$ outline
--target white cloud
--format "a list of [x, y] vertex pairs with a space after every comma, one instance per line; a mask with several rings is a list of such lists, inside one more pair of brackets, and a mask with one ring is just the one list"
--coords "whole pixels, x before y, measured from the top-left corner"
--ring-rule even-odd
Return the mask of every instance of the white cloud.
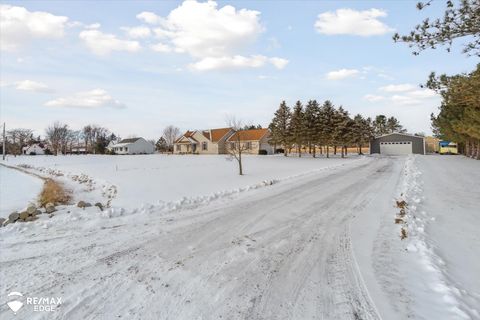
[[136, 18], [145, 22], [145, 23], [152, 24], [158, 24], [164, 20], [159, 16], [158, 17], [155, 13], [149, 12], [141, 12], [141, 13], [136, 15]]
[[402, 105], [413, 105], [420, 104], [421, 102], [420, 100], [404, 95], [393, 95], [391, 98], [391, 100], [395, 103]]
[[139, 42], [130, 40], [124, 40], [118, 39], [115, 35], [111, 34], [107, 34], [95, 29], [90, 30], [86, 30], [82, 31], [79, 35], [80, 39], [82, 39], [86, 45], [93, 53], [101, 56], [110, 54], [113, 51], [119, 51], [136, 52], [141, 49]]
[[371, 102], [376, 102], [384, 100], [385, 98], [386, 97], [377, 95], [369, 94], [368, 94], [363, 97], [363, 98], [368, 101]]
[[145, 26], [138, 26], [136, 27], [122, 27], [121, 29], [126, 32], [127, 37], [135, 39], [139, 39], [146, 38], [150, 37], [152, 33], [150, 28], [149, 28]]
[[174, 50], [169, 46], [165, 44], [161, 43], [156, 43], [158, 44], [151, 45], [150, 48], [155, 51], [158, 52], [166, 53], [171, 52]]
[[379, 90], [386, 92], [404, 92], [413, 90], [417, 87], [411, 84], [399, 84], [395, 85], [393, 84], [391, 85], [384, 86], [379, 88]]
[[436, 97], [437, 95], [433, 90], [427, 89], [421, 89], [417, 90], [414, 90], [407, 93], [410, 96], [416, 98], [429, 98]]
[[277, 57], [273, 57], [268, 60], [278, 69], [282, 69], [290, 62], [286, 59], [285, 59]]
[[231, 56], [219, 57], [207, 57], [200, 60], [190, 65], [190, 68], [197, 71], [208, 71], [222, 69], [230, 69], [251, 68], [255, 68], [262, 67], [269, 63], [276, 67], [277, 69], [281, 69], [287, 65], [288, 61], [280, 58], [269, 58], [265, 56], [261, 55], [256, 55], [248, 57], [243, 56], [239, 55]]
[[359, 72], [359, 70], [355, 69], [339, 69], [341, 70], [332, 71], [327, 73], [326, 77], [330, 80], [340, 80], [351, 77], [356, 76]]
[[244, 53], [264, 30], [260, 22], [260, 12], [247, 9], [237, 9], [229, 4], [220, 8], [215, 1], [202, 2], [192, 1], [185, 1], [169, 13], [167, 17], [161, 17], [151, 12], [143, 12], [137, 15], [138, 19], [157, 26], [154, 30], [156, 37], [160, 39], [161, 43], [150, 47], [154, 50], [160, 52], [168, 52], [187, 53], [196, 60], [189, 66], [196, 70], [209, 70], [227, 68], [257, 67], [270, 63], [280, 70], [289, 62], [285, 59], [275, 57], [271, 58], [256, 54], [250, 55]]
[[25, 80], [21, 81], [15, 82], [15, 88], [18, 90], [28, 91], [37, 92], [52, 92], [52, 90], [45, 84], [40, 82], [36, 82], [31, 80]]
[[68, 97], [63, 98], [59, 98], [46, 102], [44, 105], [48, 107], [77, 108], [92, 109], [109, 107], [112, 108], [124, 108], [126, 105], [111, 97], [105, 90], [101, 89], [96, 89], [84, 92], [80, 92]]
[[377, 89], [384, 92], [389, 93], [392, 95], [383, 96], [371, 94], [364, 95], [364, 99], [370, 102], [376, 102], [384, 100], [388, 100], [392, 102], [397, 105], [425, 105], [428, 99], [433, 98], [437, 96], [435, 92], [431, 90], [427, 89], [419, 89], [414, 85], [406, 83], [402, 84], [393, 84], [384, 86]]
[[379, 20], [379, 18], [383, 18], [387, 16], [386, 11], [379, 9], [372, 8], [372, 9], [362, 11], [358, 11], [351, 9], [339, 9], [334, 12], [329, 11], [319, 14], [317, 19], [314, 25], [317, 31], [322, 34], [333, 35], [353, 35], [364, 36], [383, 35], [394, 30]]
[[26, 44], [33, 39], [57, 39], [63, 37], [65, 32], [64, 30], [67, 24], [68, 17], [54, 15], [47, 12], [36, 11], [32, 12], [22, 7], [0, 4], [0, 46], [1, 50], [11, 51], [19, 48]]

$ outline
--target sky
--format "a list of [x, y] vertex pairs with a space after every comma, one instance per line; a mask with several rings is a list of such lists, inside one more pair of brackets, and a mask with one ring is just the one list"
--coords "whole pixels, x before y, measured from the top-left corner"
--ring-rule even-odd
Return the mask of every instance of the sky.
[[413, 1], [106, 1], [0, 1], [0, 121], [6, 122], [7, 128], [33, 128], [36, 135], [43, 135], [46, 127], [57, 120], [68, 124], [74, 130], [91, 123], [104, 126], [122, 137], [135, 136], [158, 140], [167, 125], [175, 125], [182, 130], [224, 127], [228, 118], [233, 116], [247, 124], [260, 124], [266, 127], [283, 99], [292, 107], [298, 99], [305, 103], [312, 98], [320, 102], [328, 99], [337, 107], [341, 105], [351, 113], [374, 117], [377, 113], [397, 117], [410, 133], [422, 132], [431, 133], [430, 114], [437, 111], [441, 99], [432, 92], [419, 87], [431, 72], [452, 74], [471, 71], [478, 61], [461, 53], [462, 40], [455, 42], [451, 53], [442, 48], [423, 52], [415, 57], [407, 44], [393, 42], [392, 35], [396, 32], [406, 34], [425, 18], [442, 16], [444, 1], [437, 1], [425, 11], [417, 11]]

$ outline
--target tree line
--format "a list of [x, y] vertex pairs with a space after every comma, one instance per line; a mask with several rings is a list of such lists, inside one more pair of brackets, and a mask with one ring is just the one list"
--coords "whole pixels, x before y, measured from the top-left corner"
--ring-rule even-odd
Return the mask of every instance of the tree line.
[[45, 129], [45, 135], [43, 139], [39, 136], [35, 137], [32, 130], [27, 128], [16, 128], [6, 131], [5, 141], [6, 151], [7, 154], [18, 155], [22, 154], [22, 148], [36, 143], [44, 149], [47, 154], [62, 154], [73, 153], [79, 150], [79, 148], [83, 148], [85, 153], [96, 153], [103, 154], [107, 152], [106, 148], [111, 141], [117, 142], [120, 138], [108, 129], [99, 125], [91, 124], [85, 126], [79, 130], [72, 129], [69, 125], [56, 121]]
[[[442, 139], [457, 142], [459, 147], [459, 151], [466, 155], [476, 159], [480, 159], [480, 64], [477, 64], [476, 69], [471, 72], [453, 75], [442, 75], [438, 76], [432, 72], [425, 86], [440, 94], [442, 101], [437, 115], [431, 114], [432, 128], [435, 136]], [[480, 0], [465, 0], [457, 1], [445, 0], [445, 11], [442, 18], [433, 19], [425, 18], [422, 23], [417, 25], [409, 34], [401, 36], [395, 33], [393, 41], [407, 42], [409, 46], [418, 49], [412, 53], [417, 56], [422, 51], [429, 49], [435, 49], [439, 46], [445, 46], [447, 51], [451, 51], [453, 41], [463, 39], [463, 53], [470, 57], [480, 57]], [[431, 6], [432, 1], [417, 3], [417, 10], [424, 10]]]
[[[356, 146], [359, 154], [363, 154], [362, 148], [367, 145], [372, 137], [392, 133], [401, 133], [406, 131], [395, 117], [388, 118], [384, 115], [378, 115], [373, 119], [364, 117], [360, 114], [351, 117], [348, 111], [341, 106], [337, 108], [328, 100], [321, 105], [315, 100], [309, 100], [304, 107], [301, 101], [297, 101], [292, 109], [283, 100], [275, 113], [269, 127], [271, 134], [270, 142], [275, 146], [276, 150], [283, 152], [285, 156], [294, 149], [300, 158], [303, 149], [308, 151], [314, 158], [319, 153], [329, 157], [331, 149], [335, 155], [339, 148], [342, 158], [347, 152], [347, 147]], [[282, 146], [278, 150], [277, 146]]]

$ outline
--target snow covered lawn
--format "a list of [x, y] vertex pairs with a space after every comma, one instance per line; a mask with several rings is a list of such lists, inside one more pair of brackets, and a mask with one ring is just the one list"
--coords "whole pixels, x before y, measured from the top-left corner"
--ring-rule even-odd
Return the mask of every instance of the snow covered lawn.
[[22, 209], [27, 206], [31, 202], [35, 202], [37, 197], [41, 190], [44, 182], [39, 178], [26, 174], [19, 171], [0, 166], [0, 218], [2, 217], [6, 218], [13, 211]]
[[[40, 170], [45, 174], [52, 173], [65, 175], [62, 179], [67, 185], [75, 190], [76, 200], [84, 200], [106, 202], [105, 197], [111, 196], [113, 199], [111, 203], [112, 207], [132, 210], [150, 205], [161, 205], [167, 202], [179, 201], [188, 202], [195, 198], [201, 202], [207, 202], [215, 198], [272, 183], [304, 174], [316, 172], [328, 168], [345, 165], [360, 158], [356, 156], [350, 156], [346, 159], [334, 158], [297, 158], [278, 156], [244, 156], [244, 176], [238, 176], [236, 160], [228, 160], [228, 156], [199, 155], [155, 155], [108, 156], [102, 155], [42, 156], [22, 156], [8, 159], [8, 165], [28, 165]], [[81, 175], [86, 175], [92, 180], [88, 184], [88, 192], [77, 188], [79, 184], [68, 177], [77, 179]]]

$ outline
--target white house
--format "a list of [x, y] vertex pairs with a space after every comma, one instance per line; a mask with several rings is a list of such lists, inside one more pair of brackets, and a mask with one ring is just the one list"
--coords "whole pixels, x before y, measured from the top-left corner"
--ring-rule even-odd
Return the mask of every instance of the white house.
[[116, 154], [150, 154], [154, 153], [155, 149], [154, 145], [143, 138], [131, 138], [127, 139], [124, 139], [110, 147]]
[[36, 143], [29, 146], [26, 146], [22, 148], [22, 153], [25, 155], [44, 155], [45, 153], [45, 148], [41, 145], [37, 143]]

